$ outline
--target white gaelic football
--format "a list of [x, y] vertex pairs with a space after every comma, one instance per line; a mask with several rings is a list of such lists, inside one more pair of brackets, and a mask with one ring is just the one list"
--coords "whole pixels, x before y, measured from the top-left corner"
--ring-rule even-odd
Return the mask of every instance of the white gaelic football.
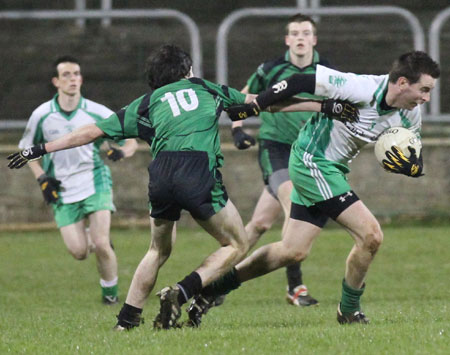
[[420, 139], [416, 136], [414, 132], [402, 127], [393, 127], [384, 131], [378, 138], [375, 145], [375, 154], [377, 159], [380, 164], [382, 164], [382, 160], [386, 159], [386, 152], [391, 150], [391, 146], [397, 146], [407, 158], [410, 156], [410, 152], [407, 147], [413, 147], [416, 151], [416, 155], [420, 156], [422, 145]]

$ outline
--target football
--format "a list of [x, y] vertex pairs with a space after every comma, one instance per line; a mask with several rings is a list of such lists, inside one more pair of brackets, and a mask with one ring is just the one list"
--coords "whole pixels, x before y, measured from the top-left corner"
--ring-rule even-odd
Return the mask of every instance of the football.
[[391, 147], [395, 145], [399, 148], [406, 157], [410, 157], [410, 152], [407, 147], [413, 147], [416, 151], [416, 155], [419, 156], [421, 151], [422, 145], [421, 140], [411, 131], [405, 128], [401, 127], [393, 127], [384, 131], [378, 138], [375, 145], [375, 154], [378, 161], [382, 166], [382, 160], [386, 159], [386, 151], [391, 151]]

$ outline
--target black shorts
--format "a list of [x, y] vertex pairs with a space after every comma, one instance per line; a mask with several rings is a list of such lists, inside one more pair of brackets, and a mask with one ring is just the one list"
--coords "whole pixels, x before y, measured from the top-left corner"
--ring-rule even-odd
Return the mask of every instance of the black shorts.
[[210, 170], [207, 152], [197, 151], [161, 151], [149, 166], [149, 198], [151, 213], [151, 217], [175, 221], [179, 220], [181, 210], [185, 209], [196, 219], [207, 220], [225, 206], [228, 200], [228, 196], [222, 181], [221, 173], [216, 169]]
[[282, 143], [270, 140], [262, 139], [259, 142], [259, 163], [263, 176], [264, 182], [269, 192], [277, 199], [278, 187], [283, 183], [290, 180], [288, 170], [289, 160], [291, 149], [291, 144]]
[[336, 220], [339, 215], [351, 205], [359, 200], [359, 197], [352, 191], [347, 192], [324, 201], [319, 202], [312, 206], [308, 207], [294, 203], [291, 204], [290, 218], [297, 220], [305, 221], [317, 226], [323, 228], [329, 218]]

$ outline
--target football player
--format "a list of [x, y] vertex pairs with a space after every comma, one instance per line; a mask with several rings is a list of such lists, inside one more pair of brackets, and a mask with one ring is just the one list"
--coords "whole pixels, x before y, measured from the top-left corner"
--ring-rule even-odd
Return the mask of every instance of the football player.
[[[440, 73], [439, 66], [424, 52], [414, 51], [402, 55], [394, 62], [388, 75], [361, 75], [340, 72], [320, 65], [316, 66], [316, 74], [296, 74], [261, 93], [253, 103], [229, 108], [230, 118], [250, 115], [274, 103], [302, 92], [334, 98], [347, 100], [358, 105], [360, 112], [360, 121], [346, 122], [331, 120], [325, 114], [317, 114], [307, 122], [293, 145], [289, 163], [289, 172], [294, 188], [291, 198], [292, 202], [289, 222], [284, 232], [282, 241], [263, 246], [241, 262], [234, 269], [219, 280], [206, 288], [194, 300], [194, 304], [189, 315], [193, 324], [198, 324], [210, 307], [210, 301], [239, 287], [241, 283], [270, 272], [287, 265], [304, 260], [308, 255], [313, 243], [330, 217], [349, 232], [354, 241], [354, 245], [346, 261], [346, 269], [342, 284], [342, 295], [337, 312], [337, 319], [340, 324], [370, 322], [361, 309], [360, 299], [365, 289], [366, 274], [383, 240], [383, 234], [378, 221], [350, 187], [346, 177], [350, 170], [347, 164], [357, 156], [362, 146], [374, 141], [387, 127], [404, 126], [419, 135], [421, 126], [421, 105], [429, 101], [431, 92]], [[423, 167], [422, 156], [417, 156], [413, 148], [409, 157], [399, 153], [385, 167], [388, 171], [416, 178], [421, 176]], [[295, 104], [284, 109], [295, 111]], [[392, 151], [398, 151], [395, 146]]]
[[[103, 163], [98, 150], [105, 139], [99, 139], [94, 142], [75, 148], [46, 155], [41, 164], [38, 160], [30, 162], [29, 167], [39, 184], [46, 202], [51, 205], [56, 223], [69, 253], [77, 260], [87, 259], [90, 251], [95, 251], [102, 292], [102, 299], [104, 304], [114, 304], [118, 302], [118, 280], [116, 256], [110, 241], [110, 228], [111, 212], [115, 210], [112, 198], [112, 182], [109, 168]], [[18, 145], [22, 149], [54, 140], [76, 129], [105, 119], [113, 113], [109, 108], [85, 98], [80, 94], [83, 81], [79, 61], [72, 56], [63, 56], [54, 61], [54, 75], [51, 82], [58, 91], [55, 96], [34, 110], [28, 122], [22, 139]], [[137, 148], [137, 142], [133, 139], [129, 139], [119, 148], [109, 148], [108, 158], [115, 161], [132, 156]], [[89, 220], [89, 229], [85, 222]]]

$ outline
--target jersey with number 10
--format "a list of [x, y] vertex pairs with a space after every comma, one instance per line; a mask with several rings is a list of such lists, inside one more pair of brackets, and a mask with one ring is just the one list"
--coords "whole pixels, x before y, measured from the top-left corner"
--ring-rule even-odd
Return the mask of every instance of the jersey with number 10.
[[241, 104], [245, 102], [245, 95], [234, 89], [212, 83], [206, 80], [195, 78], [190, 78], [177, 81], [159, 88], [135, 100], [130, 104], [106, 120], [96, 125], [107, 135], [113, 138], [129, 138], [138, 137], [146, 141], [150, 144], [155, 159], [160, 151], [204, 151], [208, 153], [210, 167], [220, 167], [223, 163], [223, 156], [220, 149], [220, 141], [218, 129], [218, 122], [220, 114], [224, 108], [234, 104]]

